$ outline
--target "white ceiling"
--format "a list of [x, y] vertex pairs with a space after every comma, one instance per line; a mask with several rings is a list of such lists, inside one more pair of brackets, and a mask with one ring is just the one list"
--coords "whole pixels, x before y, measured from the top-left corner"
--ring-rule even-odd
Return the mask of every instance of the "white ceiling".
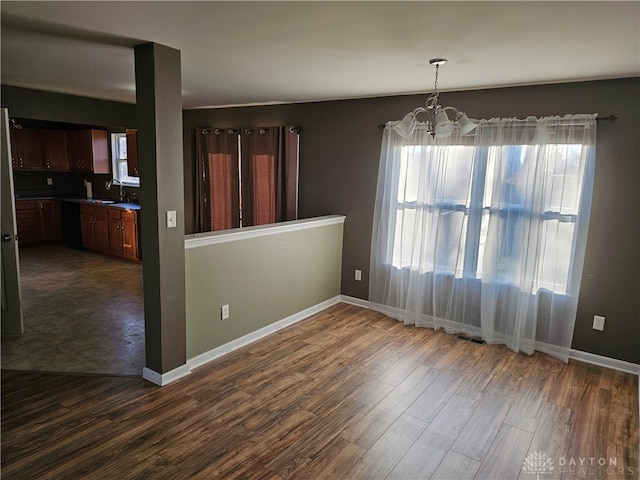
[[183, 108], [302, 102], [427, 92], [433, 89], [434, 68], [427, 62], [432, 57], [446, 57], [450, 61], [440, 69], [439, 87], [444, 91], [640, 76], [640, 1], [500, 2], [347, 1], [343, 2], [310, 1], [294, 2], [246, 1], [38, 2], [1, 0], [1, 80], [3, 84], [135, 103], [134, 57], [132, 46], [146, 42], [155, 42], [181, 50]]

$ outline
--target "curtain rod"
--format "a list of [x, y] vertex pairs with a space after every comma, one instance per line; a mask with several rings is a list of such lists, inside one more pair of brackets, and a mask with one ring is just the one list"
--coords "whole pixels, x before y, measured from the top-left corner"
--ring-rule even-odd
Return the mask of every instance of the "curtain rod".
[[[596, 121], [607, 122], [612, 123], [620, 117], [615, 116], [617, 115], [612, 114], [611, 115], [605, 116], [600, 116], [596, 117]], [[384, 123], [380, 124], [378, 124], [378, 129], [382, 129], [387, 125]]]
[[[238, 128], [234, 129], [206, 127], [198, 127], [202, 134], [206, 134], [213, 133], [218, 134], [226, 132], [229, 134], [240, 133], [243, 131], [247, 134], [257, 130], [261, 134], [268, 133], [272, 127], [250, 128]], [[300, 134], [302, 131], [302, 127], [298, 125], [288, 126], [289, 133]]]

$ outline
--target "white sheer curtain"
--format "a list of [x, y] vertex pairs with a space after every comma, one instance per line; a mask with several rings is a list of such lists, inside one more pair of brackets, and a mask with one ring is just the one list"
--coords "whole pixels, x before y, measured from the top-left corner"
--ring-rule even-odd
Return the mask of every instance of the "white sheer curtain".
[[482, 337], [489, 343], [501, 343], [516, 351], [543, 351], [567, 361], [571, 345], [582, 271], [594, 176], [596, 124], [596, 114], [541, 118], [481, 120], [473, 137], [462, 137], [457, 127], [450, 138], [434, 138], [420, 125], [409, 139], [401, 138], [392, 128], [396, 122], [389, 122], [384, 129], [373, 226], [369, 299], [379, 310], [406, 323]]

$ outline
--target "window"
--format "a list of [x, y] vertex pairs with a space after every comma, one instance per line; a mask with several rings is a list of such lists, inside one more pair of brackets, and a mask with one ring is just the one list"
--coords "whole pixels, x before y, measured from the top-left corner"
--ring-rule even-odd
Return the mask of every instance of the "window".
[[[570, 280], [570, 263], [574, 241], [574, 232], [581, 194], [582, 177], [581, 161], [584, 150], [583, 144], [547, 144], [543, 176], [545, 188], [539, 190], [536, 180], [541, 178], [539, 173], [532, 175], [527, 172], [526, 158], [542, 147], [534, 145], [513, 145], [480, 148], [471, 146], [426, 146], [410, 145], [401, 147], [393, 246], [390, 262], [395, 268], [415, 268], [418, 258], [420, 273], [437, 271], [451, 274], [458, 278], [482, 278], [484, 257], [488, 255], [487, 240], [489, 233], [500, 241], [492, 243], [493, 254], [500, 258], [490, 275], [501, 282], [517, 284], [527, 266], [523, 260], [523, 245], [531, 234], [540, 238], [545, 252], [542, 261], [537, 263], [531, 286], [532, 294], [542, 287], [564, 295]], [[447, 158], [446, 162], [438, 162], [438, 152], [428, 149], [440, 149]], [[422, 182], [425, 175], [437, 181]], [[539, 221], [531, 222], [532, 216]]]
[[433, 137], [425, 125], [419, 125], [408, 140], [393, 129], [397, 122], [388, 122], [383, 133], [372, 233], [369, 300], [384, 312], [409, 324], [445, 329], [449, 332], [462, 332], [527, 353], [542, 351], [567, 361], [571, 347], [584, 261], [595, 169], [596, 113], [555, 117], [481, 120], [472, 136], [463, 137], [456, 128], [450, 137]]
[[112, 167], [113, 177], [121, 181], [124, 184], [122, 185], [140, 187], [140, 177], [128, 176], [127, 149], [127, 139], [125, 133], [114, 133], [111, 135], [112, 141]]
[[297, 219], [297, 188], [300, 128], [293, 126], [271, 126], [273, 127], [236, 129], [200, 128], [193, 132], [196, 177], [195, 190], [195, 216], [197, 221], [196, 230], [202, 232], [268, 224]]

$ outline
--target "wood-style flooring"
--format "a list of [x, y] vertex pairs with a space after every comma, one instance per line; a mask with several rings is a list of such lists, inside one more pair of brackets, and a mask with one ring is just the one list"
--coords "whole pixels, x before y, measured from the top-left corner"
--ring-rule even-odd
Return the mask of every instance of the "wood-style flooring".
[[567, 365], [544, 354], [519, 355], [501, 346], [478, 345], [439, 331], [407, 327], [376, 312], [340, 303], [316, 315], [194, 370], [192, 374], [161, 389], [139, 378], [68, 375], [2, 371], [1, 440], [1, 474], [3, 479], [330, 479], [366, 480], [387, 479], [638, 479], [638, 376], [573, 361]]

